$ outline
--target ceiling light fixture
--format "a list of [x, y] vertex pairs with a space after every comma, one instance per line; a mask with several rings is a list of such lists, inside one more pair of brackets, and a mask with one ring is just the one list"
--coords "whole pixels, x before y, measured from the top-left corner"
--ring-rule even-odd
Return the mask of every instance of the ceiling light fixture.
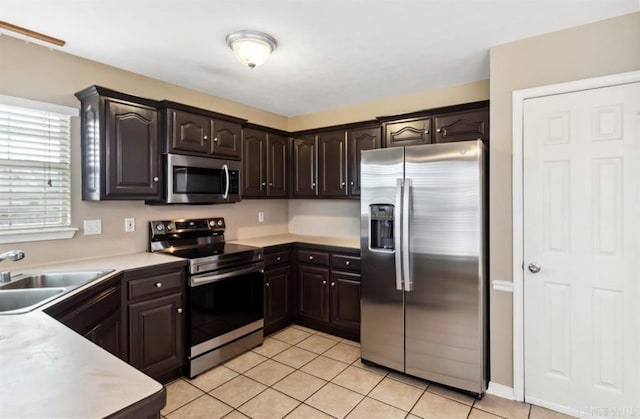
[[252, 69], [264, 63], [272, 52], [276, 49], [277, 43], [275, 39], [268, 34], [260, 32], [247, 30], [230, 33], [226, 38], [227, 43], [238, 59]]

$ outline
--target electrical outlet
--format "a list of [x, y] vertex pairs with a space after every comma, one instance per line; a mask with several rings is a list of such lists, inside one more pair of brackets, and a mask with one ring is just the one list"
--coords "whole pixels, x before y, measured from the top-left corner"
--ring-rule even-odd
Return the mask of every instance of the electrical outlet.
[[101, 221], [100, 219], [97, 219], [93, 220], [84, 220], [84, 235], [98, 235], [102, 234], [102, 230]]
[[258, 222], [260, 223], [264, 222], [264, 213], [263, 211], [259, 211], [258, 214]]
[[125, 218], [124, 220], [125, 228], [125, 232], [135, 232], [135, 218], [131, 217], [129, 218]]

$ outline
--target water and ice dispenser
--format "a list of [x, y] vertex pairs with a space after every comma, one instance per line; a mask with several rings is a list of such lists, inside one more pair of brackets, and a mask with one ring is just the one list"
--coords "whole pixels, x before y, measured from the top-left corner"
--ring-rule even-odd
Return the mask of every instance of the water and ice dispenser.
[[372, 250], [379, 250], [394, 251], [394, 205], [386, 204], [372, 204], [370, 207], [370, 212], [369, 216], [370, 222], [369, 248]]

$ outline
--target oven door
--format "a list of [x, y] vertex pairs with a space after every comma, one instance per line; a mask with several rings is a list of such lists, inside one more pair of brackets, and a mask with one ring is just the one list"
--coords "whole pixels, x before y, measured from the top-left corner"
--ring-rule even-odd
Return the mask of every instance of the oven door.
[[263, 262], [211, 274], [192, 275], [190, 282], [188, 301], [190, 318], [190, 356], [195, 357], [262, 328], [264, 324], [263, 291]]
[[239, 162], [185, 155], [166, 154], [167, 180], [166, 203], [213, 203], [236, 202], [240, 200], [239, 186], [240, 178], [240, 166]]

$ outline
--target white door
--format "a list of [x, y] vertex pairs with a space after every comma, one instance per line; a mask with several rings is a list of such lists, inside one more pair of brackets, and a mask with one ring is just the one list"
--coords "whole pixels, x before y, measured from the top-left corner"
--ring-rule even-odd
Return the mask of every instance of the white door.
[[640, 82], [524, 100], [523, 162], [524, 266], [524, 393], [527, 401], [569, 413], [607, 417], [640, 417]]

